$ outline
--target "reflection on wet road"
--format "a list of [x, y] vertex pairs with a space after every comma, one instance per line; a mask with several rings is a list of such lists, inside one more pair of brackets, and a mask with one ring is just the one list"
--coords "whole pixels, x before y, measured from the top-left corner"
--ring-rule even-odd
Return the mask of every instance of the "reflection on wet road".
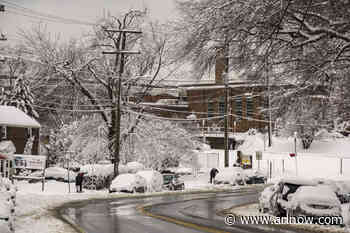
[[[77, 206], [73, 206], [64, 210], [64, 214], [68, 216], [86, 232], [91, 233], [162, 233], [166, 232], [170, 233], [195, 232], [228, 232], [247, 233], [252, 232], [256, 233], [263, 232], [271, 232], [272, 228], [268, 227], [243, 225], [229, 226], [225, 225], [223, 217], [216, 215], [217, 211], [228, 208], [235, 205], [240, 205], [256, 201], [258, 196], [258, 191], [254, 190], [236, 191], [221, 193], [211, 193], [171, 195], [152, 197], [124, 198], [109, 200], [103, 200], [93, 201]], [[139, 209], [140, 206], [145, 206], [146, 211], [158, 216], [165, 216], [170, 219], [189, 224], [181, 224], [181, 225], [144, 215]], [[283, 232], [280, 230], [272, 229], [276, 232]]]

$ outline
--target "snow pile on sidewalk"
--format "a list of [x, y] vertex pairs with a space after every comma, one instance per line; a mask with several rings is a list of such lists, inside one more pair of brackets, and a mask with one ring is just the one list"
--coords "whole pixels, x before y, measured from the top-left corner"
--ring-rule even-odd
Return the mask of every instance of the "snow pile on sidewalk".
[[[20, 181], [16, 183], [18, 190], [16, 204], [17, 202], [16, 211], [16, 233], [54, 233], [59, 232], [70, 233], [74, 233], [77, 231], [72, 230], [70, 226], [55, 217], [51, 209], [61, 205], [67, 202], [83, 200], [93, 198], [106, 198], [110, 195], [105, 191], [84, 190], [84, 193], [75, 193], [75, 185], [51, 180], [45, 182], [45, 189], [42, 193], [42, 183], [29, 183], [26, 181]], [[68, 192], [70, 188], [71, 193]]]
[[14, 232], [15, 216], [16, 194], [17, 189], [16, 188], [8, 179], [4, 178], [0, 178], [0, 227], [1, 233], [10, 232]]
[[238, 167], [228, 167], [230, 168], [225, 168], [219, 169], [219, 173], [217, 174], [215, 178], [215, 182], [220, 183], [227, 184], [236, 185], [240, 183], [245, 183], [248, 177], [247, 177], [242, 168]]

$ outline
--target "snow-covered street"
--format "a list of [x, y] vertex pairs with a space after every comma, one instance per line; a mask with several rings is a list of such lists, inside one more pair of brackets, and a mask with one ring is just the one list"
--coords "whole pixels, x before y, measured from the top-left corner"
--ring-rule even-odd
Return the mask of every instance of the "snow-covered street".
[[[18, 188], [17, 196], [16, 217], [16, 233], [64, 233], [75, 232], [75, 230], [68, 224], [57, 218], [55, 208], [69, 202], [76, 201], [80, 201], [90, 199], [99, 199], [124, 197], [128, 196], [132, 197], [136, 195], [158, 195], [169, 192], [168, 191], [140, 194], [135, 194], [117, 193], [109, 194], [107, 190], [96, 191], [90, 190], [86, 190], [82, 193], [76, 193], [74, 183], [70, 183], [71, 189], [71, 193], [69, 193], [68, 184], [66, 183], [54, 181], [47, 181], [45, 184], [45, 192], [41, 191], [42, 187], [42, 183], [29, 183], [26, 181], [21, 181], [16, 184]], [[230, 189], [230, 186], [224, 185], [218, 187], [208, 184], [209, 177], [208, 174], [204, 174], [196, 178], [189, 176], [185, 177], [186, 192], [201, 191], [217, 191]]]
[[[0, 0], [0, 233], [71, 233], [78, 231], [89, 233], [188, 232], [221, 232], [268, 233], [268, 227], [228, 223], [220, 210], [235, 207], [232, 211], [241, 215], [267, 216], [276, 219], [287, 217], [298, 218], [314, 218], [308, 229], [342, 232], [350, 227], [350, 0], [283, 0], [269, 1], [247, 0], [132, 0], [126, 1], [96, 0]], [[295, 233], [297, 229], [284, 226], [275, 233]], [[340, 222], [322, 223], [317, 221], [328, 217]]]

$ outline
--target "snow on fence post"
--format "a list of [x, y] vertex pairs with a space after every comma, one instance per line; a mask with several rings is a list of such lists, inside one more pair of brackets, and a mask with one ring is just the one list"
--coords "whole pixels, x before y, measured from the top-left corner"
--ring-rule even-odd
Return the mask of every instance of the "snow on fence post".
[[340, 175], [343, 175], [343, 158], [340, 158]]

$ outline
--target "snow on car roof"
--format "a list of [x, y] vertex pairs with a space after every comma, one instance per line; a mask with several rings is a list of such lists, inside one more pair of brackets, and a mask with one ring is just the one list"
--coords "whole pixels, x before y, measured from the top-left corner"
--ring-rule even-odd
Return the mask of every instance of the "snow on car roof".
[[303, 202], [303, 203], [324, 204], [328, 204], [339, 205], [340, 203], [335, 193], [329, 187], [323, 186], [301, 186], [292, 197], [293, 201]]
[[279, 182], [294, 184], [298, 185], [309, 186], [316, 186], [318, 183], [318, 181], [314, 179], [310, 179], [295, 177], [283, 177]]
[[19, 109], [15, 107], [11, 106], [4, 106], [0, 105], [0, 126], [20, 127], [23, 128], [40, 128], [41, 126], [38, 122]]

